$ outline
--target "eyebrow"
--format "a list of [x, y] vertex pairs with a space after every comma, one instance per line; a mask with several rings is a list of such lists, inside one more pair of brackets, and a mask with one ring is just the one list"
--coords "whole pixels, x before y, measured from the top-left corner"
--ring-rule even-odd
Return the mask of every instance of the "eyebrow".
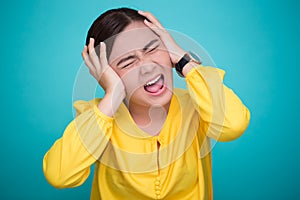
[[145, 46], [143, 49], [143, 51], [145, 51], [153, 44], [159, 40], [157, 39], [155, 39], [151, 41], [146, 45]]
[[[132, 59], [136, 57], [134, 55], [130, 55], [120, 60], [117, 64], [117, 66], [126, 61], [130, 59]], [[152, 45], [158, 41], [158, 39], [155, 39], [151, 41], [143, 47], [143, 51], [145, 51]]]

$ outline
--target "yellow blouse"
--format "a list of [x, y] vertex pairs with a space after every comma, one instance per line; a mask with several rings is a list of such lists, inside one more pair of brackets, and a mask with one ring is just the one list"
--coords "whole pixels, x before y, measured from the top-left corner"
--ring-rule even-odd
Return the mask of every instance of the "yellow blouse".
[[141, 200], [152, 199], [209, 200], [213, 199], [212, 184], [211, 149], [210, 139], [221, 141], [228, 141], [238, 138], [247, 128], [250, 118], [250, 112], [233, 91], [223, 84], [224, 71], [217, 68], [199, 65], [186, 75], [187, 90], [175, 88], [166, 120], [159, 135], [151, 136], [140, 129], [135, 123], [125, 105], [121, 104], [113, 118], [105, 115], [96, 107], [100, 99], [96, 98], [88, 102], [84, 101], [77, 101], [73, 104], [77, 112], [76, 118], [67, 126], [62, 137], [56, 141], [45, 155], [43, 162], [43, 170], [46, 178], [50, 184], [57, 188], [66, 188], [79, 186], [86, 180], [90, 173], [90, 166], [95, 163], [94, 176], [91, 194], [91, 200], [102, 199], [106, 200], [119, 199], [136, 199]]

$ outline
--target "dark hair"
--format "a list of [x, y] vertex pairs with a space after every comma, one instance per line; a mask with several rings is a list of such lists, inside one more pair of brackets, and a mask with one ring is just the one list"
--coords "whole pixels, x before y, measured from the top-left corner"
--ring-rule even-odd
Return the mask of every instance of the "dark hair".
[[[95, 50], [99, 57], [99, 49], [97, 46], [101, 43], [99, 42], [103, 42], [109, 38], [116, 35], [121, 32], [131, 23], [135, 21], [142, 21], [146, 18], [138, 13], [138, 11], [130, 8], [118, 8], [116, 9], [112, 9], [105, 12], [98, 17], [93, 23], [88, 31], [88, 33], [86, 39], [86, 45], [90, 44], [89, 43], [90, 38], [94, 38], [95, 42], [94, 46], [97, 47]], [[107, 51], [107, 56], [109, 56], [110, 55], [113, 42], [114, 39], [109, 40], [111, 41], [106, 41]]]

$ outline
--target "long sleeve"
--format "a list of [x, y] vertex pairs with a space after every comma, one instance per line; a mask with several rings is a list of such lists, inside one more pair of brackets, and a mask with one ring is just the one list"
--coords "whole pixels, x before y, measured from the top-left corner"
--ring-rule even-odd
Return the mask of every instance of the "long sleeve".
[[248, 109], [234, 92], [229, 88], [223, 84], [225, 72], [220, 69], [208, 66], [199, 65], [191, 70], [186, 77], [187, 87], [196, 109], [198, 110], [200, 117], [200, 127], [206, 132], [207, 136], [219, 141], [231, 141], [241, 136], [248, 126], [250, 119], [250, 113]]
[[64, 132], [62, 137], [56, 141], [50, 149], [45, 155], [43, 161], [43, 172], [48, 182], [56, 188], [60, 188], [75, 187], [81, 185], [86, 180], [90, 173], [90, 167], [102, 154], [107, 144], [112, 133], [112, 127], [113, 119], [100, 112], [100, 111], [96, 106], [100, 99], [96, 99], [89, 102], [81, 101], [76, 101], [74, 104], [77, 114], [76, 118], [68, 125]]

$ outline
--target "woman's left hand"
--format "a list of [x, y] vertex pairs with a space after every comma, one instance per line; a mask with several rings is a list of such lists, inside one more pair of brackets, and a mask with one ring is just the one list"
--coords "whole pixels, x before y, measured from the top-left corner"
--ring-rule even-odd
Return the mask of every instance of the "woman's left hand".
[[168, 51], [172, 62], [174, 64], [178, 63], [178, 61], [182, 58], [185, 53], [185, 52], [175, 41], [168, 31], [165, 29], [163, 27], [156, 17], [152, 14], [150, 12], [138, 11], [139, 14], [147, 18], [147, 19], [144, 20], [145, 25], [147, 26], [157, 34], [160, 38], [164, 44]]

